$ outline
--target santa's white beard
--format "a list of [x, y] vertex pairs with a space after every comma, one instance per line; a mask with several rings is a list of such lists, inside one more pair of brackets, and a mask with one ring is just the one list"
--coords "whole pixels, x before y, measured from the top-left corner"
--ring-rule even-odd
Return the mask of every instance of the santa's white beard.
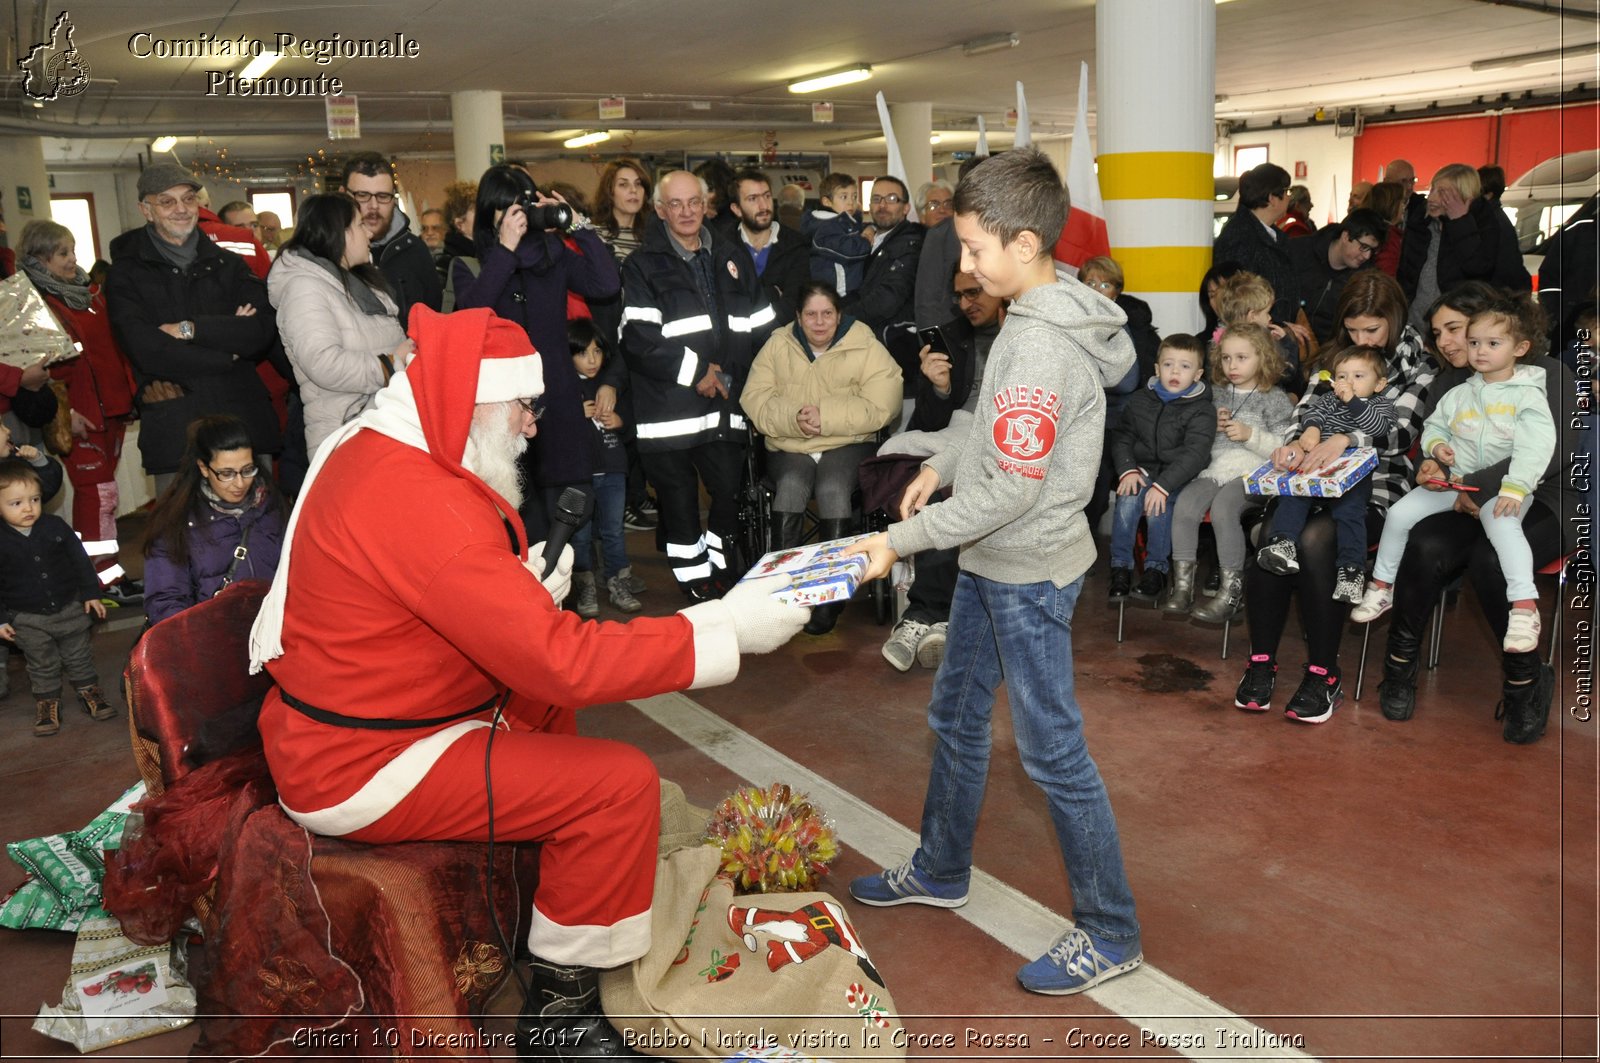
[[510, 427], [512, 402], [484, 406], [475, 410], [462, 461], [463, 466], [481, 479], [515, 508], [520, 508], [523, 500], [522, 471], [517, 459], [527, 450], [528, 439]]

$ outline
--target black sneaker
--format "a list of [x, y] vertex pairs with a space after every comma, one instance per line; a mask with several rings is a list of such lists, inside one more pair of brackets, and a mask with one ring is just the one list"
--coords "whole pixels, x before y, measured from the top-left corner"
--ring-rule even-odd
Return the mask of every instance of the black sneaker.
[[1398, 722], [1409, 720], [1414, 712], [1416, 700], [1416, 679], [1419, 661], [1415, 659], [1402, 663], [1386, 656], [1383, 678], [1378, 687], [1380, 709], [1386, 719]]
[[632, 507], [625, 508], [623, 524], [626, 531], [649, 531], [657, 529], [658, 519], [653, 515]]
[[1302, 682], [1285, 709], [1285, 717], [1300, 723], [1319, 724], [1329, 720], [1342, 698], [1339, 675], [1318, 666], [1308, 666]]
[[1337, 571], [1335, 588], [1332, 594], [1333, 600], [1356, 604], [1361, 603], [1365, 589], [1365, 574], [1362, 568], [1355, 566], [1340, 566]]
[[123, 579], [103, 588], [101, 592], [101, 600], [119, 607], [129, 607], [141, 605], [144, 597], [142, 584], [129, 580]]
[[1274, 689], [1277, 667], [1270, 655], [1259, 654], [1251, 656], [1249, 665], [1236, 690], [1235, 707], [1246, 711], [1264, 712], [1269, 709]]
[[1537, 676], [1533, 682], [1519, 686], [1507, 685], [1503, 688], [1503, 697], [1496, 710], [1495, 719], [1504, 719], [1503, 737], [1505, 741], [1516, 744], [1529, 744], [1541, 737], [1546, 729], [1555, 685], [1554, 670], [1549, 665], [1540, 664]]
[[1133, 569], [1113, 567], [1110, 573], [1110, 580], [1109, 599], [1118, 600], [1128, 597], [1132, 587]]
[[1297, 573], [1300, 568], [1297, 558], [1297, 546], [1295, 541], [1285, 536], [1275, 536], [1257, 554], [1256, 559], [1259, 566], [1270, 573], [1278, 575], [1289, 575]]
[[1132, 596], [1137, 599], [1145, 601], [1156, 601], [1164, 592], [1166, 585], [1166, 572], [1146, 568], [1137, 586], [1132, 590]]

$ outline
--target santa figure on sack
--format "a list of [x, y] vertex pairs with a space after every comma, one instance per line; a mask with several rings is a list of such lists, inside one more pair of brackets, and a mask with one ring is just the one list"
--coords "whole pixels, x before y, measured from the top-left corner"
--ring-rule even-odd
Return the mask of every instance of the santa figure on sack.
[[527, 943], [534, 955], [533, 986], [519, 1028], [537, 1055], [566, 1059], [632, 1055], [600, 1012], [597, 970], [633, 961], [649, 949], [659, 810], [658, 774], [644, 753], [626, 744], [576, 736], [576, 708], [729, 682], [737, 675], [740, 654], [770, 652], [802, 629], [808, 611], [775, 603], [766, 580], [663, 618], [637, 618], [625, 625], [584, 621], [559, 607], [570, 585], [571, 549], [545, 574], [540, 543], [529, 549], [523, 538], [517, 458], [535, 434], [543, 385], [541, 361], [521, 328], [482, 308], [441, 315], [419, 306], [410, 316], [415, 359], [378, 394], [375, 405], [319, 447], [288, 528], [277, 575], [252, 632], [252, 669], [266, 666], [275, 682], [259, 717], [267, 758], [286, 814], [316, 833], [375, 843], [488, 838], [485, 759], [492, 735], [494, 837], [543, 843]]

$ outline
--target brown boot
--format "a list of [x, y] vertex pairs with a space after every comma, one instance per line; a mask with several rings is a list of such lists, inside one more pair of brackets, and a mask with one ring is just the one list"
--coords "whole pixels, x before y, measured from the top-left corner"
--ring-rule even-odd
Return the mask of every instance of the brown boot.
[[42, 737], [55, 735], [60, 730], [60, 722], [59, 718], [60, 698], [37, 698], [36, 702], [37, 708], [37, 718], [34, 727], [35, 736]]
[[96, 721], [110, 720], [117, 717], [117, 711], [109, 702], [100, 687], [96, 683], [77, 688], [76, 692], [85, 711]]

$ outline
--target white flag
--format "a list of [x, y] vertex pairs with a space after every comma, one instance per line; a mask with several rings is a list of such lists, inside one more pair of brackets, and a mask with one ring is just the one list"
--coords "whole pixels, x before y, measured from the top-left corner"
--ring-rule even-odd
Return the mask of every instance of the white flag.
[[1018, 81], [1016, 85], [1017, 95], [1017, 127], [1013, 147], [1020, 148], [1030, 147], [1032, 142], [1030, 121], [1022, 82]]

